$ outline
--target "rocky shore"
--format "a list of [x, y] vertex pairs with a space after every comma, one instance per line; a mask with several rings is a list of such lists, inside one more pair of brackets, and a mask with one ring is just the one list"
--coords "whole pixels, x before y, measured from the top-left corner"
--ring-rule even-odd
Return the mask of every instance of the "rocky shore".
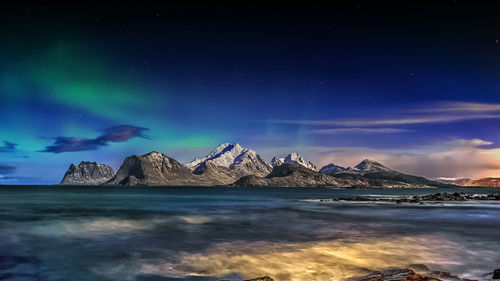
[[[259, 277], [250, 279], [246, 279], [242, 281], [274, 281], [274, 279], [268, 276], [262, 276], [264, 277]], [[219, 280], [222, 281], [236, 281], [234, 280], [229, 280], [225, 279], [227, 280]]]
[[425, 265], [418, 265], [423, 266], [427, 269], [417, 274], [417, 269], [405, 268], [392, 268], [380, 271], [373, 271], [367, 275], [348, 279], [350, 281], [446, 281], [472, 281], [471, 279], [461, 278], [452, 274], [449, 272], [435, 271], [431, 271], [426, 268]]
[[[348, 281], [477, 281], [472, 279], [461, 278], [449, 272], [441, 271], [435, 271], [431, 270], [426, 266], [422, 264], [409, 265], [408, 268], [390, 268], [378, 271], [372, 271], [366, 275], [357, 277], [349, 278]], [[492, 272], [486, 273], [483, 280], [496, 280], [500, 279], [500, 269], [496, 269]], [[274, 279], [268, 276], [267, 276], [244, 280], [242, 281], [274, 281]], [[229, 281], [227, 280], [220, 280], [223, 281]]]
[[371, 198], [359, 196], [351, 198], [342, 198], [334, 199], [334, 201], [359, 201], [363, 202], [367, 201], [372, 202], [383, 202], [406, 203], [438, 202], [465, 201], [500, 201], [500, 194], [476, 195], [469, 194], [461, 192], [462, 193], [448, 193], [438, 193], [429, 195], [417, 196], [413, 196], [393, 198]]

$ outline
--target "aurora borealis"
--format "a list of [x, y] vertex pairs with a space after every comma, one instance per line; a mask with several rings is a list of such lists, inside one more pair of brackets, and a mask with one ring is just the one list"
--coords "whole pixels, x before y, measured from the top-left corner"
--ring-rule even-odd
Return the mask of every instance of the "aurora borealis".
[[500, 119], [500, 60], [499, 5], [493, 2], [473, 5], [457, 2], [430, 5], [424, 4], [379, 5], [357, 2], [321, 7], [314, 5], [251, 5], [127, 4], [107, 3], [94, 8], [84, 3], [52, 4], [35, 3], [28, 5], [5, 4], [0, 13], [2, 44], [0, 55], [0, 184], [53, 184], [59, 181], [70, 163], [88, 160], [110, 164], [116, 170], [126, 156], [157, 150], [184, 162], [205, 154], [222, 142], [236, 142], [256, 150], [268, 161], [274, 156], [297, 151], [320, 166], [332, 162], [350, 167], [363, 158], [373, 158], [401, 171], [428, 177], [467, 177], [500, 176], [500, 136], [497, 132]]

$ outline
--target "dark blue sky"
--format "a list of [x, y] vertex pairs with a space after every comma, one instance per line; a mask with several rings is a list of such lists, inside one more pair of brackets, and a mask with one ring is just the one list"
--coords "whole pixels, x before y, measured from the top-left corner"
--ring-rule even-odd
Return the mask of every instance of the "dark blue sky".
[[368, 156], [400, 170], [430, 177], [485, 176], [500, 175], [500, 164], [496, 148], [500, 140], [498, 129], [500, 114], [500, 8], [496, 2], [485, 2], [480, 5], [465, 4], [460, 1], [444, 1], [440, 3], [385, 5], [351, 1], [337, 5], [216, 5], [102, 4], [96, 7], [85, 3], [58, 4], [6, 5], [0, 12], [0, 30], [3, 34], [0, 70], [0, 141], [6, 141], [0, 149], [0, 183], [57, 183], [69, 164], [85, 160], [96, 160], [118, 168], [124, 156], [158, 150], [183, 162], [207, 153], [220, 142], [232, 141], [256, 149], [266, 160], [296, 150], [320, 166], [330, 162], [351, 166]]

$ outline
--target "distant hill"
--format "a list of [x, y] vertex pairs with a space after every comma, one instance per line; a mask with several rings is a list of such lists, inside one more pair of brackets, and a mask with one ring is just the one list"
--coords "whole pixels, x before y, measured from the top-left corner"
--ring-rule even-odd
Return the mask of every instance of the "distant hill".
[[424, 177], [405, 174], [391, 169], [373, 160], [365, 159], [353, 168], [348, 168], [332, 175], [335, 177], [342, 178], [352, 178], [365, 179], [370, 186], [395, 187], [450, 187], [450, 184], [430, 180]]
[[475, 180], [467, 178], [439, 178], [436, 180], [445, 183], [452, 184], [460, 186], [470, 186], [491, 187], [500, 187], [500, 178], [490, 177], [486, 177], [488, 178], [475, 179]]

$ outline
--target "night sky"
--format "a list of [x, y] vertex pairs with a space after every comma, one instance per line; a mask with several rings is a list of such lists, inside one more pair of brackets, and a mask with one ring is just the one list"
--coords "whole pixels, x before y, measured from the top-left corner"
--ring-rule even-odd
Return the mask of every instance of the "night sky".
[[439, 4], [412, 4], [386, 5], [347, 1], [342, 5], [193, 5], [160, 5], [156, 3], [61, 4], [41, 2], [20, 5], [2, 4], [0, 11], [0, 184], [52, 184], [60, 181], [69, 164], [87, 160], [109, 164], [116, 170], [127, 155], [159, 151], [184, 163], [197, 156], [203, 156], [220, 143], [235, 142], [255, 150], [269, 162], [274, 154], [281, 157], [295, 150], [319, 166], [329, 163], [351, 166], [365, 158], [371, 158], [401, 171], [429, 177], [469, 177], [500, 176], [500, 3], [485, 1], [480, 5], [465, 4], [461, 1], [444, 1]]

